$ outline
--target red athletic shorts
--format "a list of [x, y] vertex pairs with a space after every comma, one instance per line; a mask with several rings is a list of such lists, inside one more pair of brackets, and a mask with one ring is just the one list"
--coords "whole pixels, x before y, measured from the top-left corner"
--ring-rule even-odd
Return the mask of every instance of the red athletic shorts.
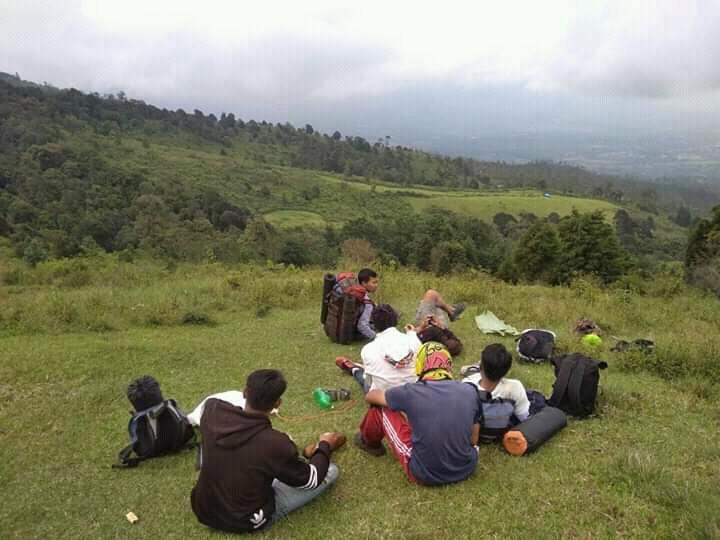
[[391, 410], [386, 407], [371, 406], [360, 425], [360, 431], [364, 442], [370, 445], [379, 445], [385, 437], [391, 450], [400, 463], [410, 483], [418, 483], [409, 468], [412, 451], [412, 429], [405, 416], [400, 412]]

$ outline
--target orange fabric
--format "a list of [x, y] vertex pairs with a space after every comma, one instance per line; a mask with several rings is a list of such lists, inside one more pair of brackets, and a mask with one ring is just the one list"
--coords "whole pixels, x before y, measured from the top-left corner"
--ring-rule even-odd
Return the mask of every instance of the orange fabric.
[[351, 272], [344, 272], [337, 275], [336, 280], [343, 292], [352, 296], [360, 302], [364, 302], [365, 296], [367, 292], [365, 288], [357, 282], [355, 274]]
[[519, 456], [524, 455], [528, 448], [528, 444], [522, 432], [518, 431], [507, 431], [503, 438], [503, 445], [506, 451], [512, 455]]

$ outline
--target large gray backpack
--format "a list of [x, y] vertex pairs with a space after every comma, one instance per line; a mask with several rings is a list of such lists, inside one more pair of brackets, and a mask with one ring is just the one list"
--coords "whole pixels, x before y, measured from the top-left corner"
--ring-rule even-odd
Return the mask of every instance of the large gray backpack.
[[477, 391], [479, 410], [477, 422], [480, 424], [480, 442], [485, 443], [491, 443], [500, 440], [513, 423], [515, 404], [514, 400], [499, 398], [493, 398], [491, 392], [478, 388], [474, 385]]

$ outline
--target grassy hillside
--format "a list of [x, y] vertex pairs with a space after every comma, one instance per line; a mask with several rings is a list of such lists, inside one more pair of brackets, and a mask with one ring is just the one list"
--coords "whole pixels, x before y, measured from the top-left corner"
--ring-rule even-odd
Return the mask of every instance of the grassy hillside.
[[[13, 538], [218, 537], [196, 522], [187, 499], [196, 477], [192, 452], [150, 461], [133, 470], [119, 471], [109, 467], [125, 441], [128, 404], [123, 394], [129, 380], [148, 373], [159, 378], [164, 392], [189, 409], [210, 392], [242, 387], [246, 374], [262, 366], [282, 369], [290, 382], [280, 416], [272, 422], [302, 444], [328, 429], [354, 433], [365, 408], [352, 381], [332, 364], [336, 354], [358, 357], [360, 347], [330, 344], [318, 324], [321, 268], [294, 270], [271, 267], [180, 264], [176, 269], [148, 261], [125, 263], [111, 255], [44, 263], [31, 270], [4, 255], [0, 259], [0, 342], [4, 360], [0, 365], [0, 448], [4, 501], [0, 509], [0, 536]], [[483, 346], [497, 340], [512, 348], [513, 340], [482, 335], [473, 325], [473, 316], [488, 308], [516, 327], [544, 327], [557, 331], [559, 348], [568, 351], [581, 347], [570, 328], [579, 317], [591, 317], [607, 331], [605, 346], [592, 354], [611, 364], [602, 376], [596, 417], [573, 422], [534, 455], [515, 459], [495, 446], [482, 446], [476, 475], [462, 484], [432, 489], [409, 485], [392, 457], [371, 458], [349, 445], [335, 455], [342, 477], [328, 494], [263, 534], [262, 538], [401, 537], [471, 537], [481, 531], [489, 537], [583, 538], [596, 537], [671, 537], [716, 538], [720, 533], [720, 441], [716, 424], [720, 414], [719, 339], [720, 301], [686, 289], [680, 279], [665, 275], [651, 283], [644, 297], [582, 279], [568, 287], [510, 286], [477, 272], [443, 278], [404, 270], [381, 269], [381, 288], [376, 299], [394, 304], [408, 321], [419, 295], [429, 286], [469, 303], [468, 313], [452, 327], [467, 345], [456, 366], [476, 360]], [[320, 386], [352, 388], [355, 399], [348, 408], [324, 414], [312, 403], [311, 389]], [[548, 395], [553, 379], [551, 367], [514, 362], [511, 375]], [[611, 335], [627, 339], [642, 337], [656, 340], [657, 352], [652, 356], [610, 353]], [[132, 527], [123, 515], [133, 510], [141, 519]]]
[[411, 203], [416, 210], [422, 211], [434, 206], [473, 216], [490, 222], [495, 214], [502, 212], [517, 216], [523, 213], [532, 213], [538, 216], [544, 217], [554, 212], [562, 216], [570, 214], [574, 210], [581, 212], [589, 212], [600, 210], [611, 220], [619, 205], [601, 200], [554, 195], [548, 198], [540, 191], [514, 190], [505, 192], [467, 195], [437, 195], [432, 197], [413, 199]]

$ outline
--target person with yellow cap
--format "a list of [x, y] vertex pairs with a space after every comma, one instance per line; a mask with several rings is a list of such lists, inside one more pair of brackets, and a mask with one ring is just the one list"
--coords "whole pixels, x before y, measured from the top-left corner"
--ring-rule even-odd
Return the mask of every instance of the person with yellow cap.
[[418, 350], [415, 360], [417, 382], [405, 384], [384, 390], [374, 389], [367, 393], [366, 400], [371, 406], [355, 437], [355, 444], [363, 450], [376, 456], [384, 454], [383, 438], [397, 458], [410, 482], [425, 485], [440, 485], [466, 480], [474, 471], [478, 458], [477, 446], [480, 426], [477, 422], [479, 414], [476, 390], [470, 385], [452, 380], [452, 358], [445, 345], [435, 342], [427, 342]]

